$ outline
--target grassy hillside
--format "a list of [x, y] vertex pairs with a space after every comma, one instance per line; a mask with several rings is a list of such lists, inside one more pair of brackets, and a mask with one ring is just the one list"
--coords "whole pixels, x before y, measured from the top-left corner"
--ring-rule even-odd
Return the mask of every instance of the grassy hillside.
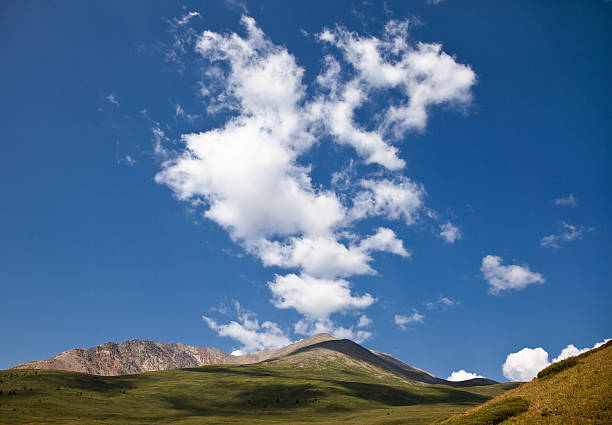
[[485, 404], [441, 423], [449, 425], [537, 424], [576, 424], [603, 425], [612, 423], [612, 340], [602, 347], [552, 365], [540, 372], [537, 378], [499, 396]]
[[364, 368], [347, 358], [322, 359], [311, 365], [302, 362], [298, 365], [279, 361], [237, 366], [214, 366], [114, 377], [104, 377], [63, 371], [6, 370], [0, 372], [0, 424], [66, 424], [71, 423], [94, 424], [144, 424], [161, 423], [184, 424], [217, 424], [330, 423], [334, 422], [396, 424], [424, 424], [480, 404], [514, 386], [507, 384], [459, 389], [441, 386], [430, 386], [411, 382], [380, 369]]

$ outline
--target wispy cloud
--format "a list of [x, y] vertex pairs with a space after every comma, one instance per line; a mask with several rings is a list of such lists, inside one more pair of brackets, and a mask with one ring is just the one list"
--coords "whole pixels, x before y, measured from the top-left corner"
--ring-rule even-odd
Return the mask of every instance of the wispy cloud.
[[562, 206], [564, 206], [577, 207], [578, 203], [577, 199], [575, 198], [573, 194], [569, 195], [565, 197], [557, 198], [554, 201], [555, 205]]
[[562, 243], [574, 241], [583, 239], [584, 235], [589, 232], [595, 230], [594, 227], [587, 228], [580, 226], [571, 225], [564, 221], [562, 224], [562, 231], [558, 234], [553, 234], [545, 236], [541, 239], [540, 244], [541, 247], [550, 248], [561, 248]]
[[436, 301], [425, 302], [424, 304], [427, 309], [430, 310], [439, 309], [437, 308], [445, 309], [449, 307], [452, 307], [460, 304], [460, 302], [444, 296], [440, 296]]
[[105, 99], [109, 102], [117, 106], [119, 106], [119, 102], [117, 98], [116, 94], [112, 93], [104, 97], [104, 99]]
[[184, 15], [180, 18], [175, 21], [179, 25], [184, 25], [188, 23], [192, 18], [197, 17], [201, 17], [200, 13], [196, 11], [191, 11]]
[[243, 309], [238, 302], [234, 301], [236, 319], [224, 324], [219, 324], [216, 319], [206, 316], [201, 316], [206, 324], [220, 336], [231, 338], [240, 343], [239, 349], [233, 351], [232, 354], [239, 355], [249, 353], [258, 350], [282, 347], [292, 343], [285, 331], [282, 330], [277, 323], [268, 321], [260, 323], [255, 313]]
[[120, 158], [117, 160], [117, 164], [125, 163], [126, 164], [131, 167], [132, 167], [136, 164], [136, 160], [134, 159], [129, 155], [125, 155], [125, 156]]
[[419, 323], [424, 323], [424, 315], [421, 314], [414, 308], [412, 314], [408, 315], [394, 315], [394, 323], [399, 326], [402, 330], [406, 330], [408, 324]]

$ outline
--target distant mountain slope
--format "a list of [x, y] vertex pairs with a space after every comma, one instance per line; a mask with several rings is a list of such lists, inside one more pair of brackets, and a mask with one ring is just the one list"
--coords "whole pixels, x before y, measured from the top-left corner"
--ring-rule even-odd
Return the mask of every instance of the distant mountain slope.
[[118, 344], [113, 342], [105, 343], [89, 349], [76, 348], [65, 351], [48, 360], [34, 361], [18, 365], [13, 368], [32, 369], [54, 369], [88, 373], [95, 375], [121, 375], [134, 374], [153, 371], [193, 367], [215, 364], [234, 364], [240, 362], [236, 357], [215, 348], [203, 348], [176, 343], [163, 344], [145, 340], [131, 340]]
[[459, 382], [453, 382], [438, 378], [427, 372], [407, 364], [387, 353], [366, 349], [360, 345], [348, 339], [341, 340], [333, 338], [321, 342], [308, 344], [277, 360], [276, 362], [293, 364], [299, 367], [316, 367], [331, 360], [347, 362], [367, 368], [378, 368], [418, 383], [447, 385], [458, 387], [488, 385], [496, 384], [496, 381], [482, 378]]
[[50, 359], [24, 363], [13, 367], [13, 369], [64, 370], [87, 373], [95, 375], [110, 376], [134, 374], [153, 371], [167, 370], [218, 364], [250, 364], [289, 354], [301, 348], [324, 341], [336, 339], [328, 334], [318, 334], [282, 348], [269, 350], [264, 350], [241, 356], [234, 356], [215, 348], [203, 348], [176, 343], [164, 343], [145, 340], [132, 340], [120, 343], [109, 342], [88, 349], [78, 348], [67, 350]]
[[238, 355], [240, 364], [247, 364], [259, 362], [288, 355], [296, 351], [309, 346], [323, 342], [336, 340], [338, 339], [326, 333], [322, 333], [303, 339], [297, 342], [281, 348], [268, 350], [264, 350], [241, 356]]
[[483, 405], [441, 422], [446, 425], [503, 424], [529, 424], [540, 425], [558, 424], [597, 425], [612, 424], [612, 340], [606, 344], [578, 356], [555, 363], [539, 373], [539, 377], [497, 397]]

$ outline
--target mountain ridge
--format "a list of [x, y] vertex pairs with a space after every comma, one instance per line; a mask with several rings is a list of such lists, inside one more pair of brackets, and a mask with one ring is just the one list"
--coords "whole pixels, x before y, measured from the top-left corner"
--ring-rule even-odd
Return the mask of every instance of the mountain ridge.
[[131, 340], [120, 343], [108, 342], [88, 349], [78, 348], [67, 350], [49, 359], [22, 363], [10, 369], [65, 370], [104, 376], [130, 375], [148, 372], [199, 367], [211, 365], [244, 365], [265, 362], [270, 362], [274, 364], [317, 365], [324, 359], [331, 360], [367, 369], [375, 373], [386, 372], [407, 380], [422, 384], [445, 385], [456, 387], [490, 385], [498, 382], [484, 378], [480, 378], [458, 382], [447, 381], [418, 368], [409, 365], [389, 354], [375, 350], [370, 350], [348, 339], [338, 339], [327, 333], [321, 333], [276, 349], [263, 350], [244, 355], [234, 356], [216, 348], [205, 348], [176, 343], [164, 343], [147, 340]]

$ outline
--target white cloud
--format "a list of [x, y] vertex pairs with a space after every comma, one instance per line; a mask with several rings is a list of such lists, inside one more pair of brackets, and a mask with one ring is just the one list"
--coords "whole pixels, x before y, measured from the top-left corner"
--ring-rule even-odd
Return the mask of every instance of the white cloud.
[[396, 234], [390, 229], [381, 227], [377, 229], [377, 233], [364, 239], [360, 243], [359, 248], [364, 252], [368, 252], [379, 251], [392, 253], [400, 256], [406, 258], [410, 256], [410, 253], [405, 249], [401, 240], [397, 239]]
[[422, 185], [413, 182], [406, 178], [398, 178], [395, 182], [387, 179], [375, 180], [362, 179], [360, 185], [367, 190], [358, 192], [353, 202], [353, 206], [349, 213], [352, 218], [356, 220], [370, 216], [383, 216], [391, 220], [403, 219], [408, 224], [414, 224], [418, 217], [419, 211], [423, 208], [424, 204], [425, 191]]
[[534, 349], [528, 348], [524, 348], [516, 353], [512, 353], [507, 356], [506, 360], [502, 366], [503, 375], [509, 380], [522, 382], [529, 381], [535, 377], [539, 371], [551, 364], [548, 361], [548, 354], [543, 348], [539, 347]]
[[[337, 338], [353, 340], [358, 343], [362, 343], [372, 337], [372, 332], [362, 329], [354, 329], [353, 325], [347, 328], [340, 326], [336, 326], [331, 320], [327, 319], [312, 320], [308, 319], [302, 319], [294, 324], [294, 332], [301, 335], [310, 335], [322, 333], [328, 333]], [[358, 328], [361, 321], [357, 325]]]
[[404, 97], [403, 101], [395, 105], [391, 105], [386, 111], [384, 121], [376, 134], [381, 135], [390, 129], [396, 137], [401, 137], [406, 130], [413, 129], [421, 130], [425, 127], [428, 116], [428, 106], [445, 103], [454, 104], [468, 104], [471, 100], [471, 87], [476, 83], [476, 76], [469, 66], [457, 63], [454, 58], [443, 52], [440, 44], [419, 42], [413, 47], [408, 40], [408, 32], [409, 22], [392, 20], [387, 23], [383, 37], [362, 37], [339, 26], [333, 31], [326, 29], [319, 36], [320, 40], [336, 46], [343, 54], [345, 60], [354, 67], [358, 74], [355, 79], [345, 84], [344, 91], [336, 102], [351, 112], [359, 106], [368, 89], [399, 89]]
[[562, 224], [562, 232], [558, 234], [553, 234], [543, 237], [540, 242], [540, 246], [548, 248], [560, 248], [562, 243], [577, 240], [583, 239], [585, 233], [589, 232], [594, 230], [594, 228], [588, 228], [571, 225], [564, 221]]
[[376, 234], [366, 237], [356, 246], [349, 242], [348, 246], [338, 241], [336, 236], [301, 237], [293, 237], [286, 243], [263, 241], [250, 251], [257, 253], [266, 266], [280, 266], [286, 268], [300, 268], [306, 274], [312, 276], [333, 279], [333, 278], [376, 273], [368, 264], [373, 260], [369, 253], [376, 251], [389, 252], [407, 258], [410, 254], [405, 249], [401, 240], [397, 239], [395, 234], [392, 230], [385, 228], [378, 228]]
[[458, 371], [453, 371], [447, 379], [449, 381], [457, 382], [462, 381], [478, 378], [482, 378], [484, 377], [475, 373], [468, 372], [462, 369]]
[[443, 237], [446, 242], [451, 244], [458, 240], [462, 238], [462, 234], [459, 228], [453, 224], [449, 222], [440, 225], [440, 236]]
[[[414, 225], [424, 207], [425, 188], [403, 176], [374, 173], [358, 182], [356, 191], [351, 175], [337, 175], [329, 188], [312, 182], [310, 166], [299, 161], [313, 145], [330, 140], [352, 146], [365, 163], [378, 165], [389, 170], [399, 170], [404, 164], [391, 140], [410, 128], [424, 129], [430, 105], [469, 103], [475, 76], [469, 66], [459, 64], [436, 44], [409, 45], [406, 22], [392, 21], [387, 24], [382, 38], [364, 38], [340, 28], [324, 31], [319, 38], [337, 46], [343, 58], [326, 57], [324, 70], [317, 78], [318, 89], [310, 100], [303, 79], [304, 71], [286, 48], [272, 43], [250, 16], [240, 19], [246, 35], [205, 31], [198, 37], [185, 24], [199, 14], [191, 12], [170, 22], [175, 39], [168, 60], [177, 61], [191, 41], [196, 40], [196, 50], [207, 63], [200, 92], [208, 103], [207, 112], [230, 111], [223, 125], [203, 132], [182, 135], [180, 144], [170, 147], [168, 138], [158, 124], [153, 128], [155, 153], [164, 160], [155, 182], [168, 186], [176, 198], [203, 207], [203, 215], [226, 230], [234, 242], [269, 266], [296, 269], [295, 273], [279, 275], [268, 284], [275, 307], [294, 309], [312, 321], [330, 320], [329, 315], [368, 307], [376, 300], [371, 294], [353, 295], [347, 277], [374, 273], [372, 252], [387, 251], [406, 258], [411, 254], [391, 229], [379, 227], [373, 235], [351, 233], [356, 220], [377, 216]], [[373, 102], [372, 92], [393, 89], [401, 95], [384, 97], [393, 105], [386, 105], [367, 123], [357, 123], [354, 116], [357, 109]], [[175, 116], [188, 117], [179, 104], [175, 106]]]
[[394, 323], [399, 326], [402, 330], [406, 330], [408, 324], [415, 323], [424, 323], [424, 315], [420, 314], [417, 310], [413, 310], [412, 314], [407, 316], [405, 315], [394, 315]]
[[277, 275], [274, 281], [267, 283], [274, 297], [272, 301], [277, 308], [292, 308], [311, 319], [328, 319], [331, 314], [356, 309], [365, 309], [375, 302], [375, 298], [367, 293], [361, 296], [353, 296], [350, 289], [350, 283], [342, 279], [320, 279], [305, 275], [288, 274], [284, 276]]
[[107, 101], [117, 106], [119, 106], [119, 103], [117, 98], [115, 94], [113, 93], [110, 94], [104, 97]]
[[[509, 354], [504, 364], [502, 365], [503, 375], [507, 378], [513, 381], [529, 381], [535, 377], [539, 371], [545, 368], [551, 364], [548, 360], [549, 353], [540, 347], [535, 348], [524, 348], [518, 352]], [[552, 360], [552, 363], [577, 355], [598, 347], [606, 343], [610, 339], [607, 339], [601, 342], [597, 343], [593, 347], [580, 349], [571, 344], [564, 348], [558, 356]]]
[[367, 316], [365, 315], [361, 315], [363, 316], [360, 316], [357, 326], [358, 328], [362, 328], [371, 326], [373, 324], [373, 320]]
[[528, 265], [510, 265], [506, 266], [502, 265], [503, 260], [500, 256], [488, 255], [482, 259], [481, 271], [483, 276], [489, 283], [489, 292], [494, 295], [498, 295], [501, 291], [510, 290], [523, 290], [527, 285], [537, 283], [543, 283], [546, 281], [541, 273], [531, 272]]
[[126, 155], [124, 159], [124, 160], [131, 168], [136, 162], [137, 161], [130, 156], [131, 155]]
[[199, 12], [195, 11], [190, 11], [175, 22], [179, 25], [184, 25], [188, 23], [191, 19], [197, 16], [197, 17], [201, 17]]
[[[392, 21], [388, 21], [382, 38], [361, 36], [342, 27], [331, 30], [326, 28], [318, 36], [319, 40], [337, 47], [342, 54], [344, 60], [354, 68], [358, 75], [347, 81], [343, 80], [340, 65], [337, 59], [331, 56], [326, 57], [327, 71], [319, 77], [318, 81], [321, 86], [329, 91], [328, 97], [315, 104], [314, 112], [321, 117], [338, 143], [351, 145], [369, 163], [377, 163], [391, 170], [401, 169], [406, 164], [398, 156], [398, 151], [385, 136], [390, 133], [395, 138], [400, 138], [407, 129], [425, 129], [429, 106], [443, 103], [456, 104], [468, 104], [471, 99], [470, 89], [476, 82], [475, 74], [469, 67], [458, 63], [450, 56], [441, 50], [441, 45], [433, 43], [419, 43], [413, 47], [408, 40], [408, 21]], [[401, 92], [401, 100], [385, 108], [383, 122], [375, 130], [366, 130], [358, 126], [353, 119], [354, 111], [363, 105], [372, 90], [382, 91], [392, 89]]]
[[432, 310], [438, 308], [446, 309], [446, 308], [454, 306], [460, 304], [459, 301], [454, 300], [448, 297], [442, 296], [440, 296], [438, 300], [430, 302], [426, 302], [424, 303], [425, 307], [429, 310]]
[[226, 324], [218, 324], [216, 320], [207, 316], [201, 316], [209, 327], [217, 332], [219, 336], [229, 337], [239, 342], [241, 346], [239, 350], [235, 350], [231, 354], [238, 355], [252, 352], [258, 350], [276, 348], [288, 345], [292, 343], [283, 330], [279, 327], [277, 323], [266, 321], [260, 324], [255, 313], [243, 311], [237, 301], [235, 304], [238, 318], [237, 322], [233, 320]]
[[588, 347], [580, 349], [571, 344], [564, 348], [558, 356], [552, 360], [552, 364], [553, 363], [563, 360], [567, 358], [581, 354], [595, 348], [597, 348], [603, 345], [609, 341], [609, 339], [605, 339], [605, 340], [597, 343], [592, 347]]
[[565, 197], [558, 198], [554, 199], [555, 205], [561, 206], [565, 206], [576, 207], [578, 204], [577, 199], [573, 196], [575, 195], [571, 194]]

